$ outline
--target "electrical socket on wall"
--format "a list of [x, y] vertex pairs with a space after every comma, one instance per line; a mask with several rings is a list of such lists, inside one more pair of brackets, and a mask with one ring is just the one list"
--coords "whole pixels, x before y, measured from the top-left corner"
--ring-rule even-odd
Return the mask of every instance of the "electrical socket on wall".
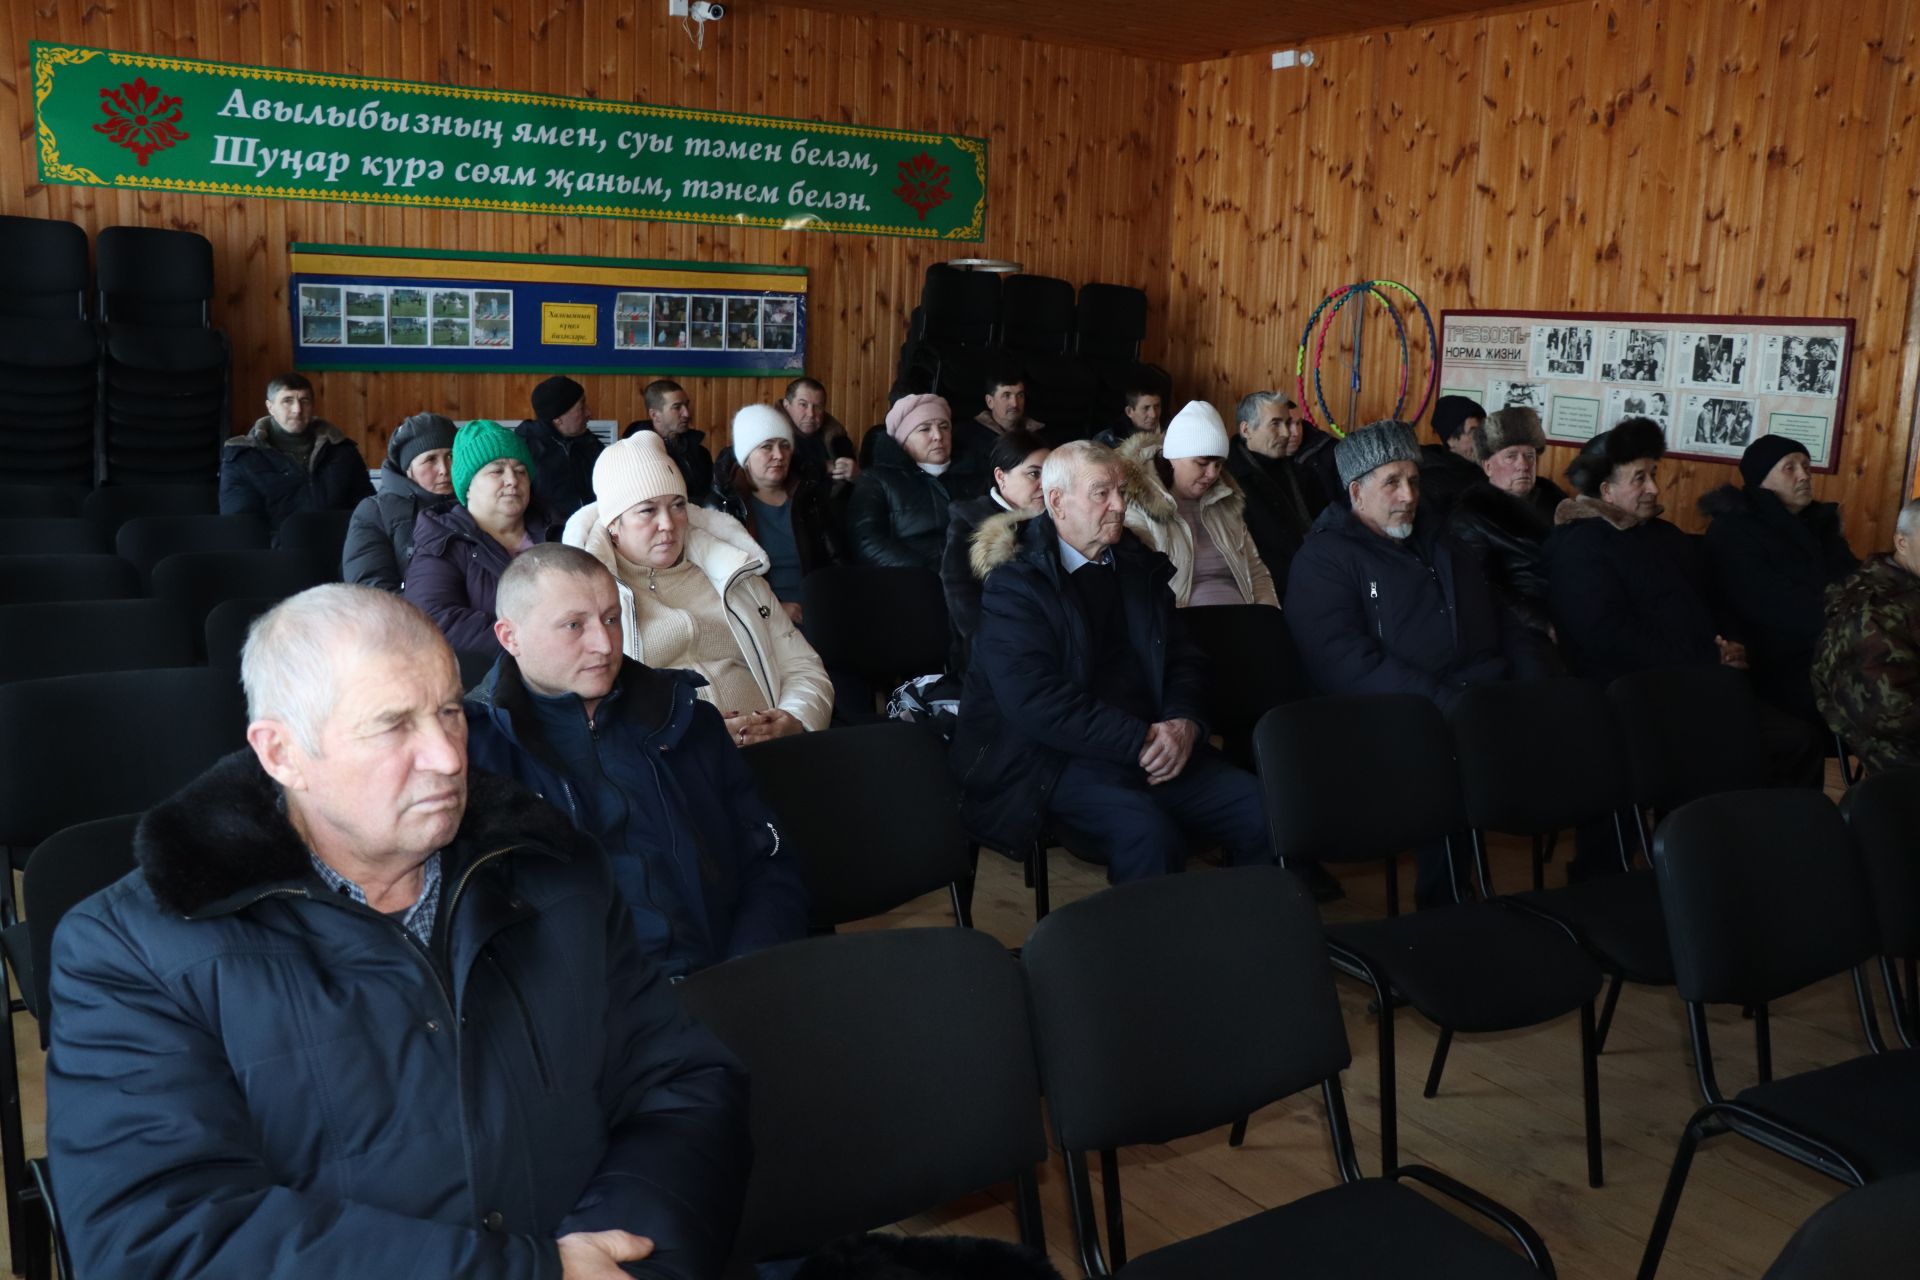
[[1284, 50], [1274, 52], [1271, 57], [1271, 69], [1284, 69], [1296, 66], [1312, 67], [1317, 59], [1311, 50]]

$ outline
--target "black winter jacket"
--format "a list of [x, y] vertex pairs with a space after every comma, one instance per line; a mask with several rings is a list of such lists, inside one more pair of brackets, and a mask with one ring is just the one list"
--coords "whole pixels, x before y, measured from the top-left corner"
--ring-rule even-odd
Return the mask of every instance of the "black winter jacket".
[[1555, 511], [1566, 495], [1552, 482], [1541, 477], [1527, 498], [1516, 497], [1485, 481], [1460, 493], [1446, 524], [1449, 534], [1480, 556], [1488, 578], [1504, 605], [1531, 628], [1544, 634], [1552, 624], [1545, 547], [1552, 532]]
[[1244, 519], [1260, 557], [1274, 580], [1276, 590], [1284, 595], [1289, 566], [1326, 500], [1322, 492], [1316, 506], [1311, 495], [1320, 488], [1319, 478], [1305, 471], [1294, 458], [1270, 459], [1254, 453], [1238, 435], [1231, 440], [1226, 468], [1244, 494]]
[[471, 772], [464, 819], [443, 857], [436, 939], [425, 948], [394, 921], [327, 888], [281, 807], [278, 788], [243, 749], [146, 814], [135, 840], [138, 869], [67, 914], [54, 940], [52, 1046], [47, 1068], [49, 1165], [74, 1262], [85, 1276], [217, 1280], [263, 1277], [461, 1276], [476, 1280], [560, 1280], [554, 1237], [577, 1230], [643, 1229], [657, 1248], [631, 1275], [691, 1280], [719, 1274], [732, 1242], [750, 1162], [744, 1073], [718, 1041], [687, 1018], [663, 974], [644, 962], [606, 855], [534, 796], [504, 778]]
[[1556, 515], [1556, 528], [1548, 543], [1549, 599], [1557, 634], [1573, 674], [1606, 683], [1629, 673], [1674, 666], [1718, 663], [1717, 625], [1703, 540], [1661, 519], [1644, 520], [1583, 494], [1562, 505]]
[[[962, 814], [970, 833], [991, 847], [1019, 852], [1041, 832], [1051, 793], [1069, 757], [1086, 757], [1125, 767], [1136, 765], [1150, 725], [1146, 720], [1091, 695], [1094, 650], [1086, 618], [1061, 562], [1054, 521], [1045, 515], [989, 520], [979, 532], [981, 563], [989, 565], [950, 759], [963, 790]], [[1205, 656], [1185, 638], [1169, 586], [1172, 564], [1128, 533], [1113, 550], [1131, 649], [1138, 655], [1160, 719], [1190, 719], [1204, 727]]]
[[968, 665], [972, 636], [977, 627], [983, 586], [981, 574], [977, 573], [972, 559], [975, 534], [981, 524], [995, 516], [1008, 513], [1009, 509], [990, 494], [981, 497], [953, 503], [949, 510], [949, 520], [940, 571], [951, 631], [947, 674], [957, 679], [963, 677]]
[[528, 446], [534, 462], [532, 477], [535, 495], [552, 520], [562, 523], [581, 507], [594, 500], [592, 475], [595, 463], [603, 450], [602, 442], [588, 430], [572, 438], [563, 436], [547, 419], [522, 420], [514, 431]]
[[1708, 493], [1699, 501], [1699, 510], [1711, 520], [1704, 538], [1716, 590], [1737, 635], [1746, 645], [1757, 693], [1780, 709], [1816, 724], [1824, 723], [1815, 704], [1809, 672], [1823, 624], [1826, 587], [1849, 576], [1859, 565], [1842, 532], [1838, 506], [1817, 501], [1795, 515], [1770, 491], [1728, 485]]
[[[803, 576], [822, 566], [841, 560], [841, 535], [835, 521], [827, 489], [816, 484], [803, 473], [797, 472], [798, 482], [789, 494], [793, 528]], [[758, 538], [751, 505], [734, 487], [740, 470], [730, 446], [715, 460], [712, 490], [705, 504], [708, 508], [725, 513], [741, 523], [752, 537]]]
[[1485, 481], [1485, 473], [1480, 465], [1456, 453], [1446, 444], [1431, 444], [1422, 445], [1419, 471], [1421, 508], [1437, 520], [1444, 522], [1458, 498], [1466, 491]]
[[351, 510], [374, 491], [359, 448], [332, 424], [316, 418], [309, 427], [315, 442], [304, 469], [296, 459], [271, 445], [268, 430], [272, 419], [262, 416], [247, 433], [230, 438], [222, 448], [219, 477], [219, 509], [221, 514], [259, 514], [273, 531], [292, 513], [315, 510]]
[[848, 512], [849, 532], [854, 558], [862, 563], [887, 567], [912, 567], [937, 572], [941, 569], [951, 502], [973, 495], [953, 489], [954, 468], [938, 478], [917, 467], [903, 447], [883, 432], [875, 447], [872, 467], [864, 470], [853, 486]]
[[456, 502], [452, 495], [437, 495], [413, 482], [397, 465], [396, 456], [412, 430], [404, 422], [389, 442], [389, 453], [378, 474], [373, 495], [363, 499], [353, 511], [343, 552], [342, 575], [345, 582], [400, 593], [413, 552], [416, 520], [422, 510], [444, 511]]
[[1330, 508], [1320, 515], [1293, 565], [1283, 610], [1309, 677], [1322, 692], [1335, 695], [1413, 692], [1447, 708], [1471, 685], [1544, 674], [1549, 667], [1539, 645], [1527, 629], [1498, 606], [1477, 554], [1446, 536], [1421, 505], [1412, 537], [1400, 543], [1369, 530], [1348, 508]]

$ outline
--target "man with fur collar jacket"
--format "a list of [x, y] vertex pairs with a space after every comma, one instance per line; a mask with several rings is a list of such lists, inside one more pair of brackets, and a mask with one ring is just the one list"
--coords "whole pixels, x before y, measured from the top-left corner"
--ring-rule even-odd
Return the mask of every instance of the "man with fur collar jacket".
[[732, 1246], [750, 1160], [743, 1072], [719, 1043], [685, 1016], [661, 972], [645, 963], [605, 854], [534, 796], [506, 780], [469, 771], [457, 664], [431, 621], [401, 598], [370, 588], [334, 584], [294, 596], [257, 623], [242, 660], [250, 743], [145, 815], [135, 839], [139, 869], [71, 911], [54, 939], [52, 1041], [47, 1070], [49, 1167], [77, 1274], [150, 1280], [349, 1280], [402, 1275], [494, 1280], [613, 1280], [640, 1275], [694, 1280], [718, 1274]]

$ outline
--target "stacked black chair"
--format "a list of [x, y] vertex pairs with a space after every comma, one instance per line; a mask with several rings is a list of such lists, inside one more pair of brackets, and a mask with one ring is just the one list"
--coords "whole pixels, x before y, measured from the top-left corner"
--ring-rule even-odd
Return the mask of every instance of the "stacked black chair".
[[[1408, 915], [1332, 926], [1326, 930], [1334, 966], [1373, 987], [1378, 1013], [1383, 1168], [1397, 1166], [1397, 1113], [1393, 1010], [1403, 1000], [1441, 1030], [1425, 1093], [1433, 1097], [1455, 1032], [1490, 1032], [1526, 1029], [1577, 1012], [1579, 1021], [1589, 1184], [1602, 1181], [1594, 1004], [1602, 976], [1590, 958], [1562, 929], [1527, 912], [1495, 902], [1457, 902]], [[1330, 862], [1392, 860], [1411, 847], [1445, 841], [1451, 856], [1457, 836], [1468, 829], [1448, 728], [1436, 706], [1415, 694], [1306, 699], [1274, 709], [1256, 728], [1254, 746], [1276, 855]]]
[[1003, 281], [1003, 347], [1027, 372], [1027, 408], [1032, 417], [1047, 424], [1052, 438], [1065, 439], [1086, 435], [1093, 419], [1099, 383], [1084, 361], [1072, 351], [1076, 333], [1075, 288], [1064, 279], [1016, 273]]
[[1260, 717], [1273, 707], [1305, 697], [1310, 689], [1292, 634], [1279, 608], [1245, 604], [1185, 609], [1178, 614], [1188, 639], [1206, 652], [1208, 663], [1205, 704], [1209, 729], [1223, 739], [1225, 753], [1242, 768], [1253, 770], [1252, 733]]
[[751, 1119], [755, 1156], [734, 1255], [746, 1262], [806, 1254], [849, 1234], [868, 1231], [1010, 1181], [1021, 1240], [1036, 1249], [1045, 1248], [1034, 1170], [1047, 1156], [1025, 991], [1019, 966], [992, 937], [966, 928], [869, 931], [790, 943], [696, 973], [679, 988], [688, 1010], [737, 1054], [752, 1076]]
[[991, 347], [999, 341], [1002, 319], [1002, 279], [998, 273], [966, 270], [935, 263], [927, 269], [920, 306], [915, 309], [901, 353], [892, 397], [914, 392], [936, 391], [946, 397], [959, 414], [966, 405], [977, 405]]
[[204, 638], [207, 616], [220, 602], [237, 599], [281, 600], [321, 583], [302, 558], [271, 550], [181, 552], [166, 557], [154, 567], [151, 577], [152, 595], [179, 605], [195, 635]]
[[1920, 982], [1915, 981], [1920, 965], [1920, 768], [1908, 767], [1884, 772], [1850, 786], [1840, 805], [1868, 877], [1877, 918], [1881, 968], [1897, 1034], [1908, 1049], [1920, 1044]]
[[216, 475], [219, 448], [229, 433], [229, 350], [224, 334], [210, 325], [213, 272], [212, 246], [205, 237], [189, 232], [143, 227], [110, 227], [97, 235], [99, 307], [103, 338], [100, 406], [105, 477], [116, 483], [205, 483]]
[[[1534, 852], [1534, 888], [1508, 900], [1562, 924], [1610, 978], [1596, 1033], [1596, 1052], [1604, 1046], [1623, 982], [1671, 986], [1674, 971], [1656, 884], [1650, 871], [1632, 871], [1624, 825], [1631, 820], [1632, 791], [1629, 768], [1604, 690], [1590, 681], [1563, 678], [1481, 685], [1465, 691], [1450, 717], [1477, 866], [1485, 891], [1493, 889], [1482, 840], [1491, 831], [1531, 838]], [[1549, 891], [1542, 886], [1542, 849], [1556, 833], [1585, 826], [1611, 829], [1621, 871]]]
[[218, 515], [217, 487], [214, 483], [149, 485], [133, 484], [104, 486], [88, 493], [83, 501], [80, 513], [98, 524], [111, 538], [130, 519], [149, 516]]
[[958, 795], [948, 767], [945, 742], [930, 728], [900, 721], [790, 736], [750, 747], [742, 755], [755, 774], [760, 796], [777, 816], [783, 839], [791, 840], [806, 882], [812, 929], [823, 930], [883, 913], [930, 892], [949, 889], [957, 924], [971, 926], [973, 849], [958, 818]]
[[193, 666], [197, 647], [180, 610], [165, 600], [122, 599], [0, 605], [0, 682], [112, 671]]
[[120, 525], [114, 544], [117, 553], [149, 581], [157, 564], [171, 555], [186, 552], [265, 551], [269, 546], [269, 534], [263, 518], [253, 515], [156, 515], [131, 518]]
[[861, 565], [829, 565], [809, 573], [801, 585], [806, 635], [836, 684], [846, 683], [855, 696], [838, 698], [839, 708], [855, 724], [880, 718], [871, 700], [888, 694], [907, 679], [944, 670], [951, 636], [942, 585], [937, 574], [918, 569]]
[[80, 487], [51, 484], [28, 484], [0, 483], [0, 519], [78, 516], [86, 490]]
[[[1826, 979], [1851, 972], [1862, 1009], [1869, 1009], [1862, 969], [1879, 948], [1871, 886], [1836, 807], [1811, 789], [1718, 793], [1693, 802], [1666, 816], [1656, 834], [1653, 857], [1672, 942], [1679, 991], [1686, 1007], [1703, 1106], [1688, 1120], [1638, 1274], [1653, 1280], [1695, 1151], [1704, 1139], [1730, 1131], [1851, 1186], [1920, 1170], [1920, 1051], [1904, 1049], [1872, 1054], [1774, 1079], [1763, 1014], [1768, 1003]], [[1761, 1014], [1757, 1083], [1729, 1097], [1716, 1076], [1707, 1012], [1709, 1004], [1743, 1005]], [[1867, 1020], [1869, 1041], [1878, 1040], [1871, 1018]]]
[[121, 599], [139, 596], [143, 590], [139, 571], [115, 554], [63, 554], [59, 555], [0, 555], [0, 599], [14, 604], [74, 600]]
[[1167, 402], [1172, 396], [1171, 377], [1164, 368], [1141, 360], [1149, 302], [1144, 291], [1133, 287], [1089, 282], [1079, 289], [1074, 349], [1098, 383], [1098, 411], [1108, 417], [1119, 415], [1129, 384], [1153, 389]]
[[[1269, 868], [1243, 868], [1127, 884], [1062, 908], [1034, 928], [1023, 949], [1049, 1112], [1067, 1170], [1072, 1221], [1085, 1273], [1153, 1280], [1206, 1280], [1242, 1276], [1415, 1276], [1428, 1280], [1482, 1280], [1554, 1274], [1545, 1244], [1520, 1216], [1430, 1168], [1390, 1165], [1379, 1179], [1362, 1176], [1339, 1079], [1351, 1056], [1320, 927], [1311, 903], [1290, 874]], [[1315, 1087], [1323, 1093], [1340, 1185], [1127, 1261], [1117, 1148], [1164, 1143], [1234, 1121], [1262, 1106]], [[1520, 1244], [1524, 1260], [1404, 1184], [1418, 1184], [1493, 1222]], [[1087, 1164], [1088, 1152], [1101, 1154], [1107, 1240], [1101, 1244]]]
[[0, 475], [13, 483], [87, 487], [94, 483], [98, 343], [86, 316], [88, 249], [85, 232], [70, 222], [10, 216], [0, 218], [0, 261], [7, 265], [0, 287]]
[[113, 549], [93, 523], [77, 516], [62, 517], [16, 518], [0, 520], [0, 555], [85, 554], [105, 553]]
[[352, 511], [330, 509], [299, 512], [287, 516], [273, 534], [273, 545], [278, 549], [301, 558], [323, 583], [341, 581], [343, 552]]
[[1847, 1191], [1813, 1215], [1795, 1234], [1761, 1280], [1880, 1280], [1909, 1273], [1915, 1265], [1912, 1224], [1920, 1218], [1920, 1174], [1906, 1174]]

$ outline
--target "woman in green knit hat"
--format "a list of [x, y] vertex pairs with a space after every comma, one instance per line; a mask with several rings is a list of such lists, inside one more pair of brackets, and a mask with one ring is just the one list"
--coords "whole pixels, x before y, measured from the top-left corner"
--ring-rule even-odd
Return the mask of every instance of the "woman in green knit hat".
[[456, 505], [442, 510], [423, 510], [416, 521], [414, 556], [408, 567], [402, 594], [429, 615], [456, 650], [484, 653], [500, 651], [493, 632], [495, 597], [499, 579], [513, 556], [536, 543], [557, 539], [561, 528], [545, 518], [532, 490], [532, 460], [526, 443], [514, 432], [490, 420], [473, 420], [458, 430], [453, 440], [451, 470]]

